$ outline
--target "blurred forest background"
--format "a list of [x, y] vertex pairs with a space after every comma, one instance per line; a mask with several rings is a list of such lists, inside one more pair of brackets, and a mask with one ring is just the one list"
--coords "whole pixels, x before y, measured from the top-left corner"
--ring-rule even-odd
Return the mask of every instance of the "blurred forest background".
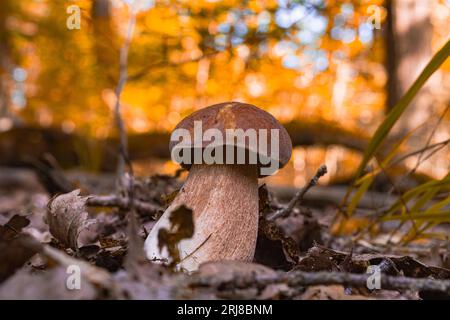
[[[261, 0], [239, 1], [226, 0], [170, 1], [141, 0], [129, 55], [128, 80], [123, 93], [123, 114], [130, 136], [130, 152], [137, 165], [137, 172], [144, 174], [155, 171], [172, 172], [177, 168], [168, 161], [167, 135], [182, 118], [195, 110], [215, 103], [232, 100], [245, 101], [267, 110], [286, 125], [296, 146], [290, 168], [275, 182], [301, 186], [321, 162], [327, 163], [330, 173], [323, 183], [345, 181], [353, 174], [370, 137], [384, 116], [406, 91], [431, 58], [449, 37], [450, 5], [448, 0], [348, 1], [328, 0]], [[112, 117], [119, 74], [119, 52], [125, 37], [130, 13], [126, 1], [114, 0], [47, 1], [1, 0], [0, 8], [0, 164], [19, 165], [25, 156], [32, 157], [49, 150], [64, 167], [79, 167], [91, 170], [114, 170], [114, 150], [108, 142], [118, 137]], [[393, 135], [399, 137], [415, 129], [407, 144], [415, 149], [448, 139], [450, 113], [446, 113], [450, 97], [450, 61], [447, 61], [423, 89], [399, 121]], [[447, 174], [449, 166], [448, 146], [420, 165], [416, 171], [440, 179]], [[79, 28], [70, 29], [70, 19], [74, 20], [73, 5], [80, 8]], [[415, 167], [417, 159], [410, 157], [405, 164], [410, 168]]]

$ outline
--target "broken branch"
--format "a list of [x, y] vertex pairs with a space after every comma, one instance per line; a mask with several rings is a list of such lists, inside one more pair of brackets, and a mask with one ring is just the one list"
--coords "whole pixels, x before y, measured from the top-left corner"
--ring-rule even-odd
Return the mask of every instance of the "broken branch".
[[[339, 272], [312, 272], [294, 271], [289, 273], [279, 272], [274, 275], [256, 275], [244, 277], [235, 277], [231, 280], [227, 281], [222, 281], [212, 277], [204, 278], [196, 278], [191, 282], [191, 286], [208, 286], [235, 289], [245, 289], [253, 287], [263, 288], [272, 284], [280, 284], [284, 283], [294, 288], [318, 285], [339, 285], [358, 287], [366, 287], [368, 278], [371, 274], [358, 274]], [[445, 280], [425, 278], [398, 277], [394, 276], [381, 275], [381, 288], [385, 290], [401, 290], [424, 291], [435, 291], [439, 292], [450, 293], [450, 280]]]
[[[130, 199], [124, 197], [113, 195], [107, 195], [103, 196], [95, 195], [93, 196], [89, 196], [87, 203], [88, 206], [97, 207], [117, 207], [124, 210], [130, 209]], [[161, 208], [157, 205], [141, 201], [134, 199], [133, 202], [134, 206], [139, 212], [149, 214], [153, 214], [158, 212]]]
[[293, 209], [297, 203], [301, 203], [303, 200], [303, 198], [307, 191], [318, 183], [318, 180], [327, 173], [327, 169], [326, 165], [322, 165], [317, 171], [315, 175], [306, 186], [301, 189], [288, 204], [285, 208], [278, 210], [266, 218], [270, 221], [273, 221], [281, 217], [284, 217], [290, 214]]

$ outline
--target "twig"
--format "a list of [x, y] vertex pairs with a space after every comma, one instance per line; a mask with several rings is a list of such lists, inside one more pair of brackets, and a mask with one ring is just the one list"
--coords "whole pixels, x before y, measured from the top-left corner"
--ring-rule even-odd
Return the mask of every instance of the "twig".
[[[136, 23], [136, 18], [139, 2], [129, 5], [130, 14], [125, 41], [120, 51], [120, 71], [118, 84], [116, 88], [115, 118], [120, 136], [120, 153], [117, 176], [117, 180], [118, 194], [125, 194], [128, 211], [128, 250], [126, 259], [124, 263], [127, 270], [136, 276], [140, 276], [137, 267], [137, 262], [143, 260], [145, 256], [143, 249], [143, 244], [138, 232], [138, 223], [135, 212], [137, 207], [137, 203], [134, 199], [134, 174], [132, 164], [129, 156], [127, 135], [125, 125], [121, 113], [121, 95], [128, 78], [128, 55]], [[129, 180], [125, 174], [125, 165], [128, 166]], [[122, 203], [119, 200], [118, 204]]]
[[[437, 129], [445, 117], [446, 113], [449, 111], [450, 107], [450, 106], [447, 106], [446, 108], [439, 118], [430, 135], [426, 143], [425, 148], [429, 146], [437, 130]], [[419, 155], [415, 166], [409, 174], [416, 172], [420, 165], [421, 165], [425, 150]]]
[[[424, 152], [432, 149], [436, 149], [437, 150], [433, 150], [429, 153], [433, 154], [437, 151], [441, 150], [441, 149], [450, 144], [450, 139], [447, 139], [433, 144], [431, 144], [407, 154], [392, 162], [393, 163], [389, 166], [393, 166], [402, 162], [408, 158], [419, 154], [419, 155], [424, 153]], [[426, 158], [422, 159], [423, 161], [427, 160], [430, 154], [428, 154]], [[407, 173], [410, 174], [411, 172]]]
[[[303, 287], [317, 285], [325, 285], [340, 284], [345, 286], [366, 287], [369, 274], [359, 274], [340, 272], [311, 272], [295, 271], [287, 273], [280, 271], [273, 275], [236, 276], [232, 280], [224, 281], [219, 278], [209, 277], [199, 277], [190, 282], [191, 286], [220, 287], [222, 291], [227, 288], [232, 289], [244, 289], [254, 287], [263, 288], [269, 285], [283, 283], [287, 284], [291, 287]], [[381, 289], [388, 290], [435, 291], [441, 292], [450, 293], [450, 280], [445, 280], [425, 278], [415, 278], [399, 276], [399, 277], [381, 274], [380, 279], [381, 285]]]
[[[101, 196], [97, 195], [93, 195], [88, 197], [87, 204], [88, 206], [97, 207], [117, 207], [121, 209], [126, 209], [124, 210], [130, 209], [130, 200], [127, 198], [114, 195], [105, 195]], [[133, 202], [134, 206], [139, 212], [149, 214], [153, 214], [162, 209], [157, 205], [141, 201], [134, 199]]]
[[126, 163], [130, 171], [132, 168], [129, 157], [127, 135], [125, 125], [121, 113], [121, 96], [128, 78], [128, 59], [129, 51], [136, 22], [136, 13], [131, 9], [131, 15], [129, 19], [125, 41], [123, 46], [121, 47], [120, 52], [119, 80], [115, 91], [116, 97], [114, 112], [116, 124], [119, 132], [120, 140], [120, 145], [119, 149], [120, 153], [118, 168], [118, 185], [123, 188], [122, 178], [125, 173], [125, 165]]
[[301, 189], [288, 204], [285, 208], [278, 210], [272, 214], [267, 217], [267, 220], [273, 221], [281, 217], [284, 217], [290, 214], [293, 209], [297, 203], [301, 203], [306, 192], [311, 188], [317, 184], [319, 179], [327, 173], [327, 169], [326, 165], [322, 165], [317, 171], [315, 175], [306, 186]]

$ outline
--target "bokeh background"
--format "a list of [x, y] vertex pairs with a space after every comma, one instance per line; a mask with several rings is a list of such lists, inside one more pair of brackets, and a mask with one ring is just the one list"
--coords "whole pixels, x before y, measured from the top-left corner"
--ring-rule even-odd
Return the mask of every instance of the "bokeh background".
[[[119, 78], [119, 55], [125, 41], [128, 23], [133, 14], [129, 7], [137, 8], [136, 24], [129, 48], [128, 77], [122, 96], [123, 115], [129, 135], [130, 151], [137, 174], [172, 173], [178, 168], [169, 161], [168, 145], [169, 133], [181, 119], [196, 110], [215, 103], [234, 100], [252, 103], [268, 111], [286, 125], [295, 145], [291, 163], [270, 183], [300, 186], [312, 176], [319, 165], [326, 162], [330, 173], [320, 181], [324, 184], [346, 182], [354, 172], [370, 137], [384, 116], [406, 91], [434, 54], [448, 40], [450, 33], [450, 0], [359, 0], [349, 1], [327, 0], [177, 0], [0, 0], [0, 165], [17, 166], [50, 151], [63, 167], [95, 171], [115, 171], [118, 133], [114, 121], [115, 92]], [[412, 133], [405, 144], [412, 150], [449, 139], [450, 63], [448, 59], [422, 90], [394, 130], [394, 139]], [[447, 144], [431, 158], [421, 162], [416, 171], [435, 178], [445, 177], [449, 169], [449, 150]], [[405, 165], [413, 169], [417, 159], [408, 158]]]

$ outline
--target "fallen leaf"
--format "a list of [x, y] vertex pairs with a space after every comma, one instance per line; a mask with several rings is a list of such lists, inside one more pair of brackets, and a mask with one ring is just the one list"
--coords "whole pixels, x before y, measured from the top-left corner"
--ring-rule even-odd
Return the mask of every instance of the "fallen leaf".
[[49, 204], [49, 209], [46, 216], [46, 222], [49, 226], [50, 233], [63, 245], [68, 248], [78, 250], [79, 246], [78, 240], [81, 232], [95, 222], [92, 220], [88, 220], [88, 214], [86, 210], [86, 202], [88, 197], [79, 196], [81, 190], [74, 190], [75, 191], [55, 197]]
[[29, 235], [21, 234], [21, 230], [29, 224], [29, 220], [22, 216], [15, 215], [4, 225], [0, 227], [0, 282], [5, 280], [14, 273], [17, 269], [21, 267], [33, 256], [37, 253], [38, 249], [33, 245], [29, 245], [33, 240]]
[[262, 216], [259, 221], [259, 229], [269, 240], [276, 241], [280, 241], [287, 260], [293, 263], [297, 263], [299, 260], [299, 254], [300, 256], [299, 248], [296, 242], [290, 237], [285, 235], [283, 231], [277, 226], [275, 222], [269, 221]]
[[432, 276], [437, 279], [450, 279], [450, 270], [438, 267], [428, 266], [409, 256], [403, 256], [376, 254], [361, 254], [359, 255], [353, 254], [350, 260], [348, 253], [330, 249], [320, 245], [316, 245], [310, 249], [305, 257], [303, 257], [295, 269], [306, 271], [324, 271], [339, 270], [345, 260], [345, 267], [346, 271], [356, 273], [365, 273], [369, 265], [377, 265], [382, 267], [384, 273], [392, 275], [396, 275], [400, 273], [408, 277], [421, 278]]
[[178, 248], [178, 244], [181, 240], [191, 238], [194, 233], [194, 223], [192, 214], [192, 210], [183, 205], [173, 211], [172, 211], [169, 219], [171, 223], [171, 230], [167, 230], [166, 228], [160, 228], [158, 235], [158, 242], [159, 250], [162, 251], [166, 246], [168, 251], [171, 258], [171, 266], [174, 266], [180, 262], [180, 254]]

